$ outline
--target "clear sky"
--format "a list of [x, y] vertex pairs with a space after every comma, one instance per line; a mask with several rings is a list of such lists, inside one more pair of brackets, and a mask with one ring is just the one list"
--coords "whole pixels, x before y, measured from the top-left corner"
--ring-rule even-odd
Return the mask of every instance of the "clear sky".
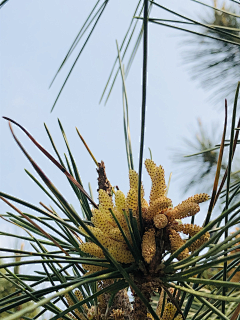
[[[69, 80], [54, 111], [50, 114], [50, 109], [73, 60], [72, 58], [49, 91], [48, 87], [57, 69], [95, 1], [57, 0], [26, 1], [11, 0], [0, 10], [1, 50], [0, 56], [1, 72], [1, 116], [7, 116], [22, 124], [48, 151], [54, 154], [42, 123], [46, 123], [61, 154], [67, 151], [57, 123], [57, 117], [61, 120], [74, 155], [85, 187], [90, 181], [96, 201], [97, 178], [96, 167], [77, 135], [75, 127], [80, 131], [98, 161], [104, 160], [109, 181], [126, 193], [128, 189], [128, 171], [125, 150], [122, 117], [122, 89], [119, 77], [107, 105], [99, 104], [99, 99], [117, 53], [115, 41], [121, 42], [126, 31], [137, 2], [128, 0], [110, 1], [100, 21]], [[218, 106], [209, 101], [208, 94], [201, 89], [198, 82], [193, 82], [182, 57], [183, 50], [182, 42], [191, 38], [178, 31], [155, 25], [149, 25], [148, 86], [144, 159], [149, 157], [148, 146], [152, 150], [154, 162], [164, 166], [167, 178], [173, 172], [169, 195], [175, 205], [182, 201], [182, 186], [180, 180], [176, 180], [178, 168], [172, 161], [173, 151], [182, 147], [182, 138], [194, 133], [198, 116], [205, 125], [216, 121], [221, 129], [223, 122], [223, 103]], [[47, 205], [52, 204], [44, 194], [24, 172], [25, 168], [36, 175], [31, 165], [13, 140], [6, 121], [0, 118], [0, 190], [35, 204], [41, 201]], [[142, 68], [142, 48], [140, 48], [126, 83], [128, 92], [131, 134], [135, 169], [138, 170], [138, 158], [140, 134], [141, 84]], [[15, 132], [27, 150], [65, 197], [79, 211], [79, 206], [64, 176], [31, 142], [18, 128], [14, 127]], [[188, 0], [163, 0], [162, 4], [186, 14], [199, 13], [200, 6]], [[171, 17], [161, 10], [154, 7], [151, 16], [160, 18]], [[150, 181], [144, 169], [143, 182], [149, 193]], [[0, 202], [0, 214], [10, 209]], [[6, 225], [6, 230], [13, 232], [12, 226]], [[189, 172], [181, 172], [185, 177]], [[193, 195], [189, 193], [186, 197]]]

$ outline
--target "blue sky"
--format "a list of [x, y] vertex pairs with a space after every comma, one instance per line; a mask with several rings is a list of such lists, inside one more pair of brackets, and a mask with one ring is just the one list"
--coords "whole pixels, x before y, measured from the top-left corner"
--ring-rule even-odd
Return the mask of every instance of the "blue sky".
[[[67, 151], [56, 120], [61, 119], [86, 189], [90, 181], [96, 201], [97, 178], [96, 167], [77, 135], [75, 127], [80, 131], [98, 161], [104, 160], [109, 180], [126, 193], [128, 189], [128, 171], [125, 150], [122, 117], [122, 89], [119, 77], [107, 105], [99, 104], [98, 102], [117, 53], [115, 41], [121, 42], [138, 1], [110, 1], [104, 14], [72, 74], [54, 111], [50, 113], [53, 102], [73, 60], [69, 62], [49, 91], [48, 86], [74, 38], [95, 2], [73, 0], [68, 2], [61, 0], [21, 1], [11, 0], [0, 10], [1, 50], [0, 56], [1, 72], [1, 116], [7, 116], [22, 124], [48, 151], [54, 154], [42, 123], [46, 123], [61, 154]], [[169, 195], [175, 205], [182, 201], [182, 184], [176, 177], [179, 170], [172, 160], [174, 151], [182, 147], [182, 138], [194, 133], [198, 117], [205, 124], [217, 123], [222, 128], [224, 115], [223, 110], [224, 103], [216, 105], [209, 101], [208, 94], [201, 89], [198, 82], [193, 82], [182, 57], [183, 52], [182, 41], [188, 39], [181, 32], [154, 25], [149, 25], [149, 39], [147, 105], [144, 159], [149, 157], [148, 146], [152, 151], [154, 161], [165, 168], [166, 178], [173, 172]], [[34, 170], [12, 138], [6, 121], [2, 119], [0, 126], [0, 187], [2, 191], [35, 204], [41, 201], [47, 205], [52, 204], [44, 194], [26, 175], [24, 168], [35, 174]], [[142, 48], [140, 48], [126, 83], [129, 103], [130, 125], [135, 168], [137, 171], [140, 134], [141, 82], [142, 70]], [[27, 150], [65, 197], [79, 211], [79, 206], [64, 176], [31, 142], [18, 128], [14, 127], [14, 131]], [[169, 0], [160, 2], [172, 9], [178, 9], [183, 13], [199, 12], [199, 6], [188, 0]], [[154, 8], [151, 16], [164, 18], [169, 16], [161, 10]], [[150, 188], [150, 180], [144, 169], [143, 180], [147, 193]], [[8, 209], [5, 204], [0, 203], [1, 215]], [[6, 230], [17, 232], [11, 225], [6, 225]], [[189, 172], [181, 172], [184, 177]]]

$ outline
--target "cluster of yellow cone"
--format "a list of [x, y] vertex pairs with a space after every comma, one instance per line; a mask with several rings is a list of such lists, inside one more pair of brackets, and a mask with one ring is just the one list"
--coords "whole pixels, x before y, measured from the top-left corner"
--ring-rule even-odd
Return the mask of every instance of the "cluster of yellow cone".
[[[156, 252], [156, 247], [155, 236], [158, 229], [165, 229], [168, 235], [171, 252], [175, 251], [185, 243], [178, 232], [182, 232], [187, 235], [192, 236], [201, 230], [201, 227], [190, 224], [179, 224], [179, 220], [196, 214], [200, 210], [199, 203], [204, 202], [210, 198], [206, 193], [194, 195], [175, 207], [172, 207], [172, 201], [166, 195], [166, 186], [164, 174], [164, 170], [161, 166], [157, 166], [151, 159], [146, 159], [145, 165], [152, 182], [149, 203], [144, 199], [144, 189], [141, 185], [141, 208], [143, 220], [146, 227], [142, 240], [142, 255], [146, 263], [150, 263]], [[130, 189], [126, 198], [122, 191], [118, 190], [114, 193], [115, 202], [107, 192], [101, 189], [99, 191], [99, 208], [92, 211], [92, 221], [93, 225], [88, 227], [98, 240], [113, 256], [119, 263], [129, 263], [134, 262], [134, 258], [129, 250], [122, 234], [112, 214], [113, 212], [130, 243], [132, 241], [124, 213], [129, 217], [129, 210], [131, 210], [135, 218], [139, 220], [138, 203], [138, 175], [134, 170], [130, 170], [129, 175]], [[96, 257], [103, 258], [104, 254], [101, 248], [93, 242], [87, 242], [80, 245], [80, 249], [84, 252]], [[185, 249], [178, 257], [179, 260], [183, 259], [209, 239], [209, 233], [205, 233], [202, 237], [193, 243], [190, 247]], [[85, 265], [86, 270], [93, 272], [99, 270], [94, 267]], [[87, 235], [83, 229], [81, 229], [82, 233]]]
[[[161, 165], [158, 167], [152, 160], [148, 159], [144, 162], [152, 181], [152, 186], [150, 196], [149, 207], [144, 212], [143, 218], [147, 221], [150, 226], [143, 236], [142, 247], [142, 254], [146, 263], [151, 263], [156, 251], [155, 234], [158, 229], [165, 229], [168, 235], [171, 249], [171, 253], [180, 248], [185, 243], [178, 232], [182, 232], [187, 235], [193, 236], [203, 228], [190, 224], [179, 224], [179, 220], [194, 215], [200, 211], [199, 203], [203, 202], [209, 199], [209, 197], [206, 193], [196, 195], [187, 199], [180, 204], [173, 208], [171, 199], [166, 197], [166, 187], [164, 175], [164, 170]], [[182, 251], [178, 258], [180, 260], [186, 258], [189, 254], [195, 250], [208, 240], [210, 236], [209, 233], [205, 233], [201, 238], [194, 242], [191, 246]]]
[[[92, 221], [95, 227], [89, 226], [89, 228], [95, 236], [100, 243], [109, 251], [118, 262], [125, 263], [130, 263], [134, 261], [134, 259], [131, 253], [128, 249], [127, 245], [122, 234], [117, 225], [109, 209], [111, 209], [123, 229], [125, 234], [131, 243], [131, 238], [123, 212], [123, 210], [126, 210], [126, 200], [124, 194], [120, 190], [116, 191], [115, 196], [115, 204], [113, 204], [112, 198], [105, 191], [100, 189], [99, 192], [99, 209], [94, 209], [92, 213]], [[104, 257], [104, 254], [101, 248], [94, 243], [90, 242], [87, 242], [80, 245], [80, 249], [84, 252], [100, 258]], [[81, 229], [82, 233], [86, 233]]]

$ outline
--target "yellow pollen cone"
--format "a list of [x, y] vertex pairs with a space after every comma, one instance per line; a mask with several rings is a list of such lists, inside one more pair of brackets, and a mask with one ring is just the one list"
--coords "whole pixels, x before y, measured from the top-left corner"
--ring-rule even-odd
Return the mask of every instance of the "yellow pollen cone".
[[151, 159], [146, 159], [145, 162], [145, 166], [148, 173], [152, 181], [154, 178], [157, 166], [156, 165]]
[[154, 216], [158, 214], [162, 211], [166, 209], [170, 206], [171, 206], [172, 202], [170, 199], [164, 196], [162, 196], [152, 202], [148, 208], [146, 215], [146, 220], [151, 220], [155, 217]]
[[[174, 252], [180, 248], [185, 243], [184, 240], [182, 240], [180, 236], [177, 232], [178, 231], [172, 230], [174, 229], [169, 229], [169, 238], [171, 247], [171, 251]], [[178, 255], [177, 259], [180, 260], [181, 260], [189, 256], [189, 252], [188, 248], [186, 248]]]
[[173, 320], [175, 314], [177, 310], [177, 308], [171, 303], [167, 303], [167, 305], [165, 306], [163, 315], [161, 319], [162, 320]]
[[200, 193], [202, 194], [197, 194], [187, 199], [187, 201], [193, 202], [198, 204], [206, 201], [210, 199], [210, 196], [209, 195], [205, 193]]
[[155, 234], [155, 230], [152, 228], [144, 233], [142, 240], [142, 255], [145, 261], [149, 264], [152, 260], [156, 253], [156, 247]]
[[100, 189], [99, 192], [99, 204], [101, 204], [104, 209], [108, 211], [110, 207], [112, 210], [113, 208], [113, 204], [112, 199], [105, 190]]
[[161, 229], [167, 226], [168, 222], [168, 221], [167, 217], [163, 214], [159, 214], [155, 215], [153, 220], [154, 222], [155, 227], [159, 229]]
[[134, 258], [131, 253], [128, 249], [126, 245], [127, 244], [120, 243], [120, 242], [112, 246], [108, 249], [110, 254], [114, 255], [113, 256], [118, 262], [123, 263], [130, 263], [135, 261]]
[[96, 256], [94, 257], [104, 258], [104, 254], [101, 248], [96, 245], [95, 243], [87, 242], [79, 245], [80, 249], [80, 250], [91, 255]]
[[127, 195], [127, 199], [126, 200], [127, 204], [127, 208], [129, 209], [133, 209], [132, 210], [134, 214], [137, 210], [138, 206], [138, 195], [136, 190], [134, 189], [130, 189]]
[[193, 216], [198, 212], [200, 211], [200, 208], [198, 204], [193, 202], [191, 202], [187, 200], [185, 200], [180, 204], [175, 207], [174, 207], [173, 211], [174, 209], [173, 217], [176, 219], [181, 219], [187, 217]]
[[126, 200], [125, 196], [123, 192], [119, 190], [117, 190], [115, 194], [115, 204], [119, 212], [122, 212], [122, 210], [125, 210], [126, 206]]
[[160, 197], [164, 196], [166, 191], [166, 187], [164, 175], [164, 170], [162, 166], [160, 166], [156, 168], [156, 170], [154, 178], [152, 182], [152, 186], [150, 194], [150, 206], [152, 202]]

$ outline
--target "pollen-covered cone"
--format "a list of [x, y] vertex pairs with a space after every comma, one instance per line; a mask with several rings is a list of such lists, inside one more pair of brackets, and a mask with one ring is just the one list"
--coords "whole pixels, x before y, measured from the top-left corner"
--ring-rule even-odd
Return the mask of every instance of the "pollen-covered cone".
[[202, 245], [209, 240], [210, 236], [210, 235], [211, 234], [207, 233], [205, 234], [191, 244], [188, 248], [190, 252], [194, 252], [196, 250]]
[[[76, 297], [78, 301], [83, 301], [84, 299], [84, 298], [81, 291], [79, 290], [75, 290], [74, 294]], [[87, 312], [88, 309], [87, 304], [84, 304], [83, 307]]]
[[113, 208], [105, 209], [105, 206], [100, 203], [99, 206], [99, 211], [100, 211], [102, 215], [105, 219], [110, 225], [115, 227], [117, 226], [111, 213], [112, 210], [114, 210]]
[[154, 224], [156, 228], [161, 229], [167, 226], [168, 222], [168, 220], [166, 216], [167, 215], [161, 214], [157, 214], [156, 216], [155, 214], [153, 221], [154, 219]]
[[210, 199], [209, 195], [205, 193], [200, 193], [202, 194], [197, 194], [193, 196], [188, 198], [187, 201], [193, 202], [198, 204], [206, 201]]
[[127, 202], [127, 210], [128, 208], [127, 212], [128, 214], [128, 210], [131, 209], [134, 215], [136, 214], [138, 206], [138, 195], [136, 190], [134, 189], [130, 189], [127, 195], [126, 204]]
[[[138, 193], [138, 178], [139, 180], [138, 174], [135, 170], [131, 170], [130, 168], [129, 173], [129, 179], [130, 189], [135, 189]], [[141, 185], [141, 198], [145, 197], [144, 196], [144, 189], [142, 183]]]
[[[125, 240], [119, 228], [114, 228], [110, 231], [109, 236], [110, 238], [120, 242], [125, 242]], [[131, 238], [130, 234], [128, 230], [123, 230], [125, 234], [129, 241], [132, 240], [129, 238]]]
[[[174, 252], [184, 245], [185, 242], [181, 238], [177, 231], [176, 231], [173, 229], [169, 229], [169, 237], [171, 249], [172, 252]], [[188, 248], [186, 248], [178, 255], [177, 259], [180, 260], [184, 259], [189, 256], [189, 252]]]
[[171, 214], [169, 216], [170, 220], [179, 219], [184, 219], [182, 218], [193, 216], [200, 211], [200, 208], [198, 204], [187, 200], [185, 200], [180, 204], [173, 208], [173, 210], [166, 213], [168, 216], [169, 212]]
[[152, 220], [153, 219], [155, 215], [159, 214], [161, 211], [166, 210], [170, 205], [171, 207], [172, 203], [171, 199], [168, 198], [164, 196], [162, 196], [158, 198], [151, 202], [146, 213], [144, 217], [144, 219], [148, 220]]
[[[134, 262], [134, 259], [130, 251], [129, 251], [125, 242], [118, 242], [110, 238], [108, 238], [107, 244], [103, 244], [108, 250], [110, 254], [112, 254], [115, 259], [119, 262], [124, 263], [129, 263]], [[101, 248], [96, 245], [96, 244], [91, 242], [87, 242], [87, 243], [80, 244], [80, 250], [91, 255], [96, 256], [94, 257], [104, 258], [104, 254]]]
[[169, 302], [170, 303], [167, 303], [164, 309], [163, 315], [161, 319], [162, 320], [173, 320], [174, 318], [175, 312], [176, 314], [177, 309], [173, 304]]
[[149, 264], [152, 260], [156, 253], [156, 245], [155, 236], [155, 232], [154, 228], [152, 228], [144, 233], [142, 240], [142, 255], [145, 261]]
[[[138, 220], [138, 213], [137, 215], [138, 207], [138, 174], [133, 170], [129, 170], [129, 179], [130, 189], [127, 195], [126, 202], [126, 212], [129, 216], [129, 209], [131, 209], [133, 213], [133, 217], [134, 215]], [[141, 204], [143, 207], [144, 199], [144, 191], [142, 183], [141, 185]]]
[[145, 166], [148, 173], [152, 181], [154, 180], [152, 179], [154, 179], [157, 166], [151, 159], [146, 159], [145, 162]]
[[[189, 224], [178, 224], [180, 225], [176, 225], [175, 230], [178, 231], [182, 232], [187, 235], [190, 235], [191, 237], [198, 233], [201, 229], [202, 231], [202, 227], [197, 225]], [[209, 234], [208, 232], [205, 234]]]
[[145, 219], [146, 219], [147, 215], [148, 208], [148, 204], [146, 200], [144, 198], [143, 201], [141, 204], [142, 208], [141, 207], [142, 214], [142, 218]]
[[209, 196], [205, 193], [201, 193], [203, 194], [197, 194], [185, 200], [181, 203], [179, 204], [170, 211], [165, 212], [165, 213], [168, 217], [171, 222], [175, 219], [181, 219], [187, 217], [193, 216], [200, 211], [199, 203], [201, 203], [208, 200]]
[[[92, 216], [91, 220], [94, 226], [88, 226], [88, 228], [104, 248], [108, 250], [118, 262], [125, 263], [130, 263], [134, 261], [133, 257], [127, 246], [126, 239], [127, 238], [130, 243], [132, 243], [131, 237], [123, 211], [126, 207], [127, 200], [129, 200], [129, 204], [132, 208], [132, 203], [136, 206], [137, 201], [133, 196], [126, 200], [122, 192], [118, 190], [116, 193], [115, 198], [116, 205], [115, 206], [111, 198], [105, 191], [100, 189], [99, 192], [99, 209], [94, 209], [92, 212]], [[95, 243], [91, 242], [80, 244], [80, 250], [93, 256], [103, 258], [104, 256], [103, 250]], [[92, 238], [84, 229], [80, 227], [80, 232], [88, 238]], [[99, 269], [90, 267], [88, 272], [91, 272]], [[126, 237], [124, 238], [122, 233], [123, 231]], [[131, 189], [136, 194], [135, 189]]]
[[[179, 225], [173, 226], [176, 231], [182, 232], [187, 235], [191, 236], [191, 237], [198, 233], [203, 228], [200, 226], [189, 224], [183, 224]], [[199, 248], [199, 247], [210, 239], [210, 235], [209, 232], [207, 232], [204, 234], [198, 239], [191, 244], [188, 248], [190, 252], [192, 252]]]
[[118, 211], [121, 212], [126, 209], [126, 200], [125, 196], [123, 192], [119, 190], [118, 189], [115, 193], [115, 204]]
[[[123, 211], [121, 212], [115, 208], [114, 207], [113, 212], [114, 214], [119, 223], [126, 233], [126, 230], [128, 230], [127, 222], [126, 221]], [[110, 232], [112, 229], [116, 229], [113, 227], [111, 227]]]
[[[103, 246], [107, 248], [111, 246], [116, 243], [116, 241], [110, 238], [108, 234], [102, 232], [101, 229], [95, 227], [89, 226], [88, 227], [89, 229], [94, 235], [97, 239]], [[81, 226], [80, 228], [79, 228], [82, 233], [84, 233], [84, 231]]]
[[92, 216], [91, 221], [94, 225], [96, 227], [100, 229], [105, 233], [108, 234], [112, 228], [117, 227], [117, 225], [109, 211], [105, 211], [105, 209], [102, 209], [101, 205], [99, 205], [99, 211], [98, 209], [94, 209], [92, 212]]
[[150, 205], [151, 205], [153, 201], [154, 201], [160, 197], [165, 196], [166, 191], [166, 187], [164, 175], [164, 170], [162, 166], [160, 166], [156, 168], [154, 177], [152, 181], [152, 186], [150, 194]]
[[130, 263], [135, 261], [135, 260], [131, 253], [128, 249], [126, 244], [124, 243], [119, 242], [108, 248], [109, 253], [113, 255], [113, 256], [118, 262], [123, 263]]
[[113, 208], [113, 204], [112, 199], [105, 190], [100, 189], [99, 192], [99, 204], [101, 204], [103, 208], [107, 211], [111, 208], [112, 210]]
[[94, 256], [96, 257], [103, 258], [105, 257], [103, 252], [101, 248], [94, 243], [90, 242], [85, 242], [87, 243], [80, 244], [80, 250], [84, 252]]

